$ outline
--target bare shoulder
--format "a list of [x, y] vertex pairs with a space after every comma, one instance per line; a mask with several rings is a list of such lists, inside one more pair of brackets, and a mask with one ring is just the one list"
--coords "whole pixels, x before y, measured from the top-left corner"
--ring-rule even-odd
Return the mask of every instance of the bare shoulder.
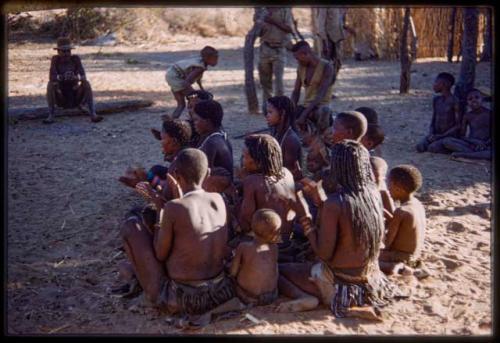
[[337, 192], [328, 195], [327, 199], [324, 203], [322, 208], [327, 210], [334, 211], [332, 210], [338, 211], [342, 209], [344, 201], [341, 195]]
[[258, 174], [251, 174], [249, 175], [248, 175], [242, 180], [243, 186], [246, 189], [251, 189], [255, 188], [258, 183], [263, 179], [262, 175]]

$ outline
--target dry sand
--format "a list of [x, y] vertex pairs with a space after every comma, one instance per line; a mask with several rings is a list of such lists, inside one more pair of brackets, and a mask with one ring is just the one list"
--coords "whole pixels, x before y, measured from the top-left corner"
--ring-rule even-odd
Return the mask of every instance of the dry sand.
[[[8, 125], [8, 231], [7, 330], [9, 334], [89, 334], [102, 333], [125, 334], [159, 334], [180, 332], [153, 311], [144, 311], [133, 301], [110, 297], [107, 290], [116, 283], [118, 262], [126, 259], [120, 249], [119, 224], [128, 208], [143, 201], [116, 181], [128, 165], [139, 164], [147, 167], [162, 161], [160, 147], [148, 130], [152, 127], [160, 128], [160, 116], [166, 109], [173, 111], [174, 100], [163, 78], [167, 63], [192, 55], [206, 43], [220, 48], [220, 65], [205, 74], [204, 84], [224, 106], [224, 124], [231, 136], [265, 127], [263, 116], [247, 114], [243, 85], [242, 48], [244, 39], [239, 37], [199, 38], [187, 36], [175, 36], [177, 42], [162, 46], [78, 47], [75, 52], [81, 56], [97, 100], [148, 98], [156, 101], [156, 106], [142, 111], [109, 115], [99, 124], [91, 124], [88, 117], [58, 118], [55, 124], [47, 126], [38, 121], [24, 121]], [[396, 301], [385, 309], [385, 319], [381, 324], [352, 319], [334, 319], [326, 308], [299, 314], [276, 314], [272, 305], [248, 311], [263, 322], [256, 324], [241, 317], [216, 322], [196, 332], [203, 334], [306, 334], [317, 335], [360, 334], [491, 335], [491, 163], [474, 164], [452, 161], [447, 155], [417, 154], [413, 147], [427, 130], [431, 114], [432, 82], [437, 72], [448, 71], [458, 76], [460, 65], [447, 63], [442, 59], [427, 59], [414, 62], [410, 95], [399, 95], [399, 61], [359, 62], [346, 60], [337, 82], [332, 108], [337, 112], [363, 106], [373, 106], [380, 114], [380, 121], [387, 134], [382, 153], [390, 166], [406, 163], [417, 165], [424, 177], [424, 184], [417, 197], [426, 205], [428, 222], [423, 260], [431, 276], [419, 281], [414, 276], [390, 278], [411, 293], [410, 299]], [[45, 91], [53, 43], [10, 43], [8, 51], [8, 99], [10, 108], [45, 105]], [[491, 87], [491, 64], [480, 63], [477, 67], [476, 86]], [[286, 93], [291, 94], [295, 73], [295, 63], [290, 55], [285, 74]], [[242, 140], [233, 140], [235, 160], [239, 160]], [[126, 60], [139, 62], [130, 65]]]

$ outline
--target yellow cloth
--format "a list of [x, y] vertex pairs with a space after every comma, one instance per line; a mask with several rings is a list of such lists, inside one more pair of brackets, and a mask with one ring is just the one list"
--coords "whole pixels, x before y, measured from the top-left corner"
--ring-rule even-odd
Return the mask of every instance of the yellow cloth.
[[[179, 61], [172, 65], [168, 68], [166, 73], [165, 78], [171, 89], [175, 92], [182, 90], [185, 88], [184, 82], [187, 76], [191, 72], [193, 68], [197, 67], [202, 68], [205, 70], [207, 69], [200, 55], [199, 57], [192, 58]], [[201, 79], [202, 75], [193, 81], [195, 82]]]

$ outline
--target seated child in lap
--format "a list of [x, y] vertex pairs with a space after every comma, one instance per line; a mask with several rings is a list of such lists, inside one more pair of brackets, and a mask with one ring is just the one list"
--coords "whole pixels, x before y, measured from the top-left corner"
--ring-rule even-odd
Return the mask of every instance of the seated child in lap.
[[281, 220], [278, 214], [274, 211], [270, 209], [259, 209], [253, 216], [251, 225], [254, 237], [253, 241], [240, 243], [235, 251], [235, 255], [230, 268], [230, 275], [236, 279], [236, 293], [241, 301], [246, 304], [259, 305], [266, 305], [271, 303], [278, 298], [278, 293], [277, 287], [278, 279], [278, 248], [276, 243], [280, 242], [280, 234], [279, 229], [281, 225]]
[[458, 100], [451, 92], [451, 88], [455, 81], [453, 76], [448, 73], [440, 73], [437, 77], [433, 86], [434, 91], [442, 94], [433, 98], [433, 113], [430, 125], [429, 133], [416, 147], [417, 152], [423, 152], [427, 151], [435, 153], [446, 153], [450, 152], [443, 146], [443, 139], [447, 137], [455, 137], [458, 133], [460, 124], [459, 113], [459, 105]]
[[423, 245], [426, 222], [425, 209], [419, 200], [414, 197], [414, 193], [421, 187], [422, 182], [422, 178], [421, 174], [417, 168], [411, 165], [400, 165], [391, 169], [388, 178], [388, 185], [389, 191], [393, 199], [400, 202], [400, 205], [394, 212], [393, 218], [389, 221], [388, 228], [385, 237], [385, 248], [381, 250], [379, 261], [380, 269], [386, 273], [391, 274], [400, 267], [405, 267], [404, 269], [409, 270], [418, 258]]
[[[460, 138], [449, 137], [445, 138], [443, 144], [445, 148], [452, 152], [452, 158], [485, 159], [491, 159], [491, 154], [492, 150], [491, 143], [491, 110], [483, 106], [483, 97], [480, 91], [476, 89], [473, 89], [468, 92], [467, 99], [470, 111], [466, 113], [462, 121], [461, 134]], [[469, 132], [467, 136], [466, 133], [469, 127]]]

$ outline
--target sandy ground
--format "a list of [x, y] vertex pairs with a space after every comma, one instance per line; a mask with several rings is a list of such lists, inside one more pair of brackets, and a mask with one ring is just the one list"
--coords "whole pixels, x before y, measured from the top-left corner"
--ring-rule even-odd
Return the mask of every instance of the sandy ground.
[[[55, 124], [47, 126], [38, 121], [24, 121], [8, 125], [8, 232], [7, 329], [9, 334], [100, 334], [159, 334], [180, 332], [153, 311], [143, 312], [133, 301], [110, 297], [107, 290], [116, 283], [118, 262], [126, 259], [120, 249], [119, 224], [130, 207], [143, 201], [116, 181], [129, 164], [149, 166], [162, 160], [159, 144], [148, 131], [150, 127], [160, 127], [160, 113], [173, 110], [174, 101], [164, 80], [164, 74], [167, 63], [192, 55], [206, 43], [220, 48], [220, 65], [205, 74], [204, 84], [222, 104], [225, 112], [224, 125], [232, 136], [265, 127], [263, 116], [247, 114], [243, 85], [242, 37], [200, 38], [176, 36], [176, 42], [165, 46], [78, 47], [75, 52], [81, 56], [97, 100], [147, 98], [155, 101], [156, 105], [144, 111], [107, 115], [102, 123], [92, 125], [87, 117], [59, 118]], [[362, 334], [491, 335], [491, 163], [472, 164], [452, 161], [447, 155], [415, 154], [414, 146], [427, 130], [431, 114], [432, 81], [438, 72], [447, 71], [459, 76], [459, 64], [447, 64], [443, 59], [426, 59], [414, 62], [410, 95], [399, 95], [399, 61], [359, 62], [347, 60], [339, 75], [332, 107], [337, 112], [363, 106], [373, 106], [380, 114], [380, 121], [388, 135], [382, 151], [390, 167], [403, 163], [415, 164], [424, 175], [424, 184], [418, 196], [427, 208], [428, 221], [423, 260], [431, 275], [420, 281], [413, 276], [390, 278], [412, 294], [409, 299], [396, 301], [385, 309], [385, 320], [381, 323], [352, 319], [334, 319], [326, 308], [299, 314], [275, 314], [273, 305], [253, 309], [248, 312], [263, 321], [257, 324], [241, 317], [216, 322], [196, 332], [203, 334], [307, 334], [315, 335]], [[46, 85], [53, 43], [17, 43], [9, 44], [8, 56], [9, 107], [44, 106]], [[477, 68], [476, 86], [491, 87], [490, 64], [480, 63]], [[290, 55], [285, 75], [286, 94], [291, 94], [295, 73], [295, 63]], [[239, 160], [243, 140], [233, 140], [235, 160]], [[134, 59], [138, 64], [125, 63]]]

